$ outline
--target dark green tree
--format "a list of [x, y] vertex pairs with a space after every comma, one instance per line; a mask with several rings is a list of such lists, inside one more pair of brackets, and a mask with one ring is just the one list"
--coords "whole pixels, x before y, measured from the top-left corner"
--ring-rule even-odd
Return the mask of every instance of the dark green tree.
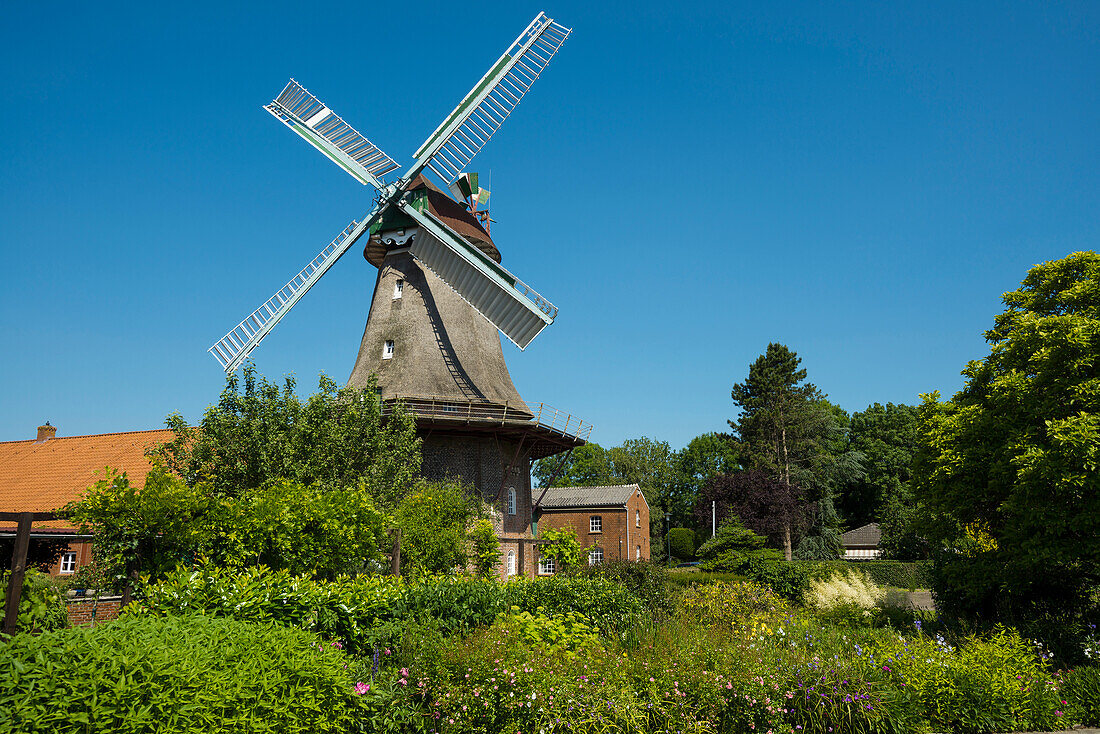
[[[787, 487], [787, 495], [803, 498], [812, 505], [810, 528], [818, 539], [807, 546], [804, 553], [815, 555], [835, 555], [839, 542], [836, 514], [832, 509], [834, 488], [843, 479], [858, 471], [859, 456], [847, 450], [842, 410], [827, 401], [815, 385], [806, 382], [807, 372], [799, 367], [801, 359], [784, 345], [772, 343], [751, 366], [745, 382], [734, 385], [731, 395], [740, 412], [737, 420], [729, 423], [738, 436], [741, 464], [747, 468], [763, 470]], [[789, 522], [783, 528], [781, 546], [787, 559], [792, 559], [795, 542], [794, 529]]]
[[719, 527], [716, 535], [705, 542], [697, 549], [697, 555], [701, 559], [700, 568], [707, 571], [737, 572], [751, 559], [779, 559], [778, 553], [773, 549], [765, 549], [766, 538], [747, 529], [736, 516], [729, 516]]
[[992, 348], [984, 359], [967, 364], [965, 387], [948, 402], [941, 402], [936, 394], [927, 395], [921, 409], [921, 443], [914, 466], [913, 489], [921, 509], [921, 528], [942, 555], [934, 581], [939, 607], [982, 620], [1021, 624], [1038, 634], [1065, 640], [1092, 615], [1095, 620], [1100, 571], [1100, 295], [1100, 254], [1084, 252], [1033, 267], [1018, 289], [1002, 296], [1006, 307], [985, 335]]
[[613, 483], [614, 479], [610, 457], [607, 450], [597, 443], [590, 442], [567, 453], [536, 460], [532, 468], [533, 477], [538, 487], [601, 486]]

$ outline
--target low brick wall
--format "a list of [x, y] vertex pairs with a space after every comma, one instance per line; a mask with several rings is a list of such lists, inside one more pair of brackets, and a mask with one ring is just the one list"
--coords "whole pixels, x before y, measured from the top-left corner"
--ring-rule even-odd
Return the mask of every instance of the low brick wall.
[[96, 599], [75, 597], [67, 600], [67, 609], [70, 627], [83, 626], [93, 626], [117, 617], [120, 610], [121, 596], [109, 596]]

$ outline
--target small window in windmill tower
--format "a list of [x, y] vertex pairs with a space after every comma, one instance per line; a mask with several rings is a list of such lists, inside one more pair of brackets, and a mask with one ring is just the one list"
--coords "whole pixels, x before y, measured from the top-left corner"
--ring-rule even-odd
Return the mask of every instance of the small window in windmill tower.
[[509, 551], [507, 555], [507, 559], [506, 574], [509, 576], [516, 574], [516, 557], [514, 551]]
[[404, 282], [401, 278], [395, 281], [393, 296], [394, 300], [401, 298], [403, 294], [403, 290]]
[[393, 339], [385, 341], [382, 359], [389, 359], [393, 357], [395, 348]]
[[637, 546], [636, 547], [636, 560], [641, 560], [641, 546], [639, 545]]
[[598, 533], [602, 532], [602, 516], [590, 516], [590, 533]]
[[507, 508], [507, 513], [510, 515], [516, 515], [516, 491], [514, 488], [510, 487], [508, 491]]

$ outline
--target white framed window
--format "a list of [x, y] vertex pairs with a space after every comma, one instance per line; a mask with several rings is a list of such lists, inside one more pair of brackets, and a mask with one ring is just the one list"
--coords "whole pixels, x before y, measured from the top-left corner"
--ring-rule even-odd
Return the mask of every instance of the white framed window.
[[636, 510], [636, 528], [640, 528], [641, 527], [640, 520], [640, 510]]
[[588, 561], [590, 566], [598, 564], [603, 562], [604, 558], [603, 550], [598, 546], [594, 546], [589, 553]]
[[602, 516], [597, 515], [590, 517], [590, 533], [598, 533], [602, 532]]
[[401, 278], [395, 281], [393, 296], [394, 300], [402, 298], [404, 282]]
[[516, 490], [509, 486], [507, 501], [507, 514], [512, 515], [516, 515]]
[[395, 349], [394, 340], [387, 340], [384, 344], [382, 359], [389, 359], [393, 357]]
[[555, 559], [551, 557], [540, 558], [539, 567], [539, 575], [553, 575], [555, 572]]
[[75, 572], [76, 568], [76, 552], [65, 552], [61, 558], [59, 572], [62, 574], [71, 574]]
[[641, 550], [641, 546], [639, 545], [637, 546], [636, 547], [636, 554], [635, 558], [640, 561], [642, 557]]
[[516, 575], [516, 559], [515, 552], [510, 550], [507, 555], [506, 576]]

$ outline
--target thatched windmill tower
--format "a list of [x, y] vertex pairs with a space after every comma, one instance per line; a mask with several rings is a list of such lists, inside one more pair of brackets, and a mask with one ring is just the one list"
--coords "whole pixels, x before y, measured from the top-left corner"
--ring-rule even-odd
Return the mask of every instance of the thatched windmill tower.
[[458, 200], [469, 196], [471, 176], [462, 171], [511, 113], [571, 32], [540, 12], [414, 155], [415, 161], [396, 182], [384, 178], [400, 166], [293, 79], [265, 109], [359, 181], [379, 190], [372, 210], [349, 225], [281, 289], [209, 349], [226, 371], [232, 373], [316, 282], [364, 235], [369, 234], [364, 256], [379, 269], [372, 305], [350, 384], [363, 387], [373, 372], [385, 404], [401, 401], [416, 417], [424, 445], [424, 473], [428, 478], [461, 477], [502, 509], [501, 535], [504, 573], [531, 573], [533, 520], [530, 486], [530, 461], [583, 444], [591, 426], [542, 405], [529, 407], [517, 393], [504, 362], [498, 330], [523, 350], [557, 315], [556, 307], [500, 265], [500, 254], [472, 210], [427, 181], [422, 174], [428, 169], [445, 182]]

